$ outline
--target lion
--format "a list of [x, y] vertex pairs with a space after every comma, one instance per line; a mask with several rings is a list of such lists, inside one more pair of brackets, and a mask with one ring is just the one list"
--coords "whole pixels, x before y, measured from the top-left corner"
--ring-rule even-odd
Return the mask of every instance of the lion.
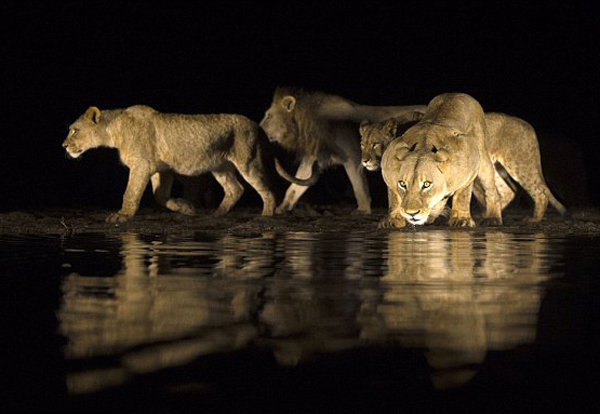
[[147, 106], [137, 105], [122, 109], [101, 110], [92, 106], [71, 125], [63, 146], [70, 157], [77, 158], [90, 149], [103, 146], [118, 149], [121, 161], [129, 168], [129, 177], [121, 209], [106, 218], [110, 223], [123, 222], [133, 217], [139, 206], [140, 200], [149, 180], [152, 185], [155, 200], [166, 209], [185, 214], [194, 214], [193, 204], [184, 199], [170, 197], [174, 172], [186, 176], [193, 176], [210, 171], [223, 188], [225, 196], [214, 214], [226, 214], [242, 196], [244, 189], [236, 177], [236, 170], [259, 194], [263, 202], [262, 215], [272, 216], [277, 203], [268, 179], [269, 168], [273, 166], [282, 177], [298, 186], [314, 184], [318, 178], [318, 172], [305, 179], [298, 179], [287, 174], [269, 152], [271, 148], [264, 132], [255, 122], [241, 115], [219, 114], [190, 115], [161, 113]]
[[[501, 206], [503, 210], [514, 199], [516, 188], [513, 188], [511, 179], [517, 182], [527, 192], [534, 202], [533, 216], [525, 219], [529, 222], [540, 222], [545, 214], [548, 202], [562, 215], [566, 214], [566, 209], [553, 195], [545, 182], [542, 170], [540, 153], [538, 140], [534, 129], [530, 124], [520, 118], [501, 113], [490, 112], [485, 114], [485, 119], [488, 133], [487, 146], [489, 155], [496, 168], [495, 177], [495, 183], [501, 198]], [[363, 122], [360, 127], [361, 141], [361, 162], [368, 170], [373, 171], [379, 169], [381, 156], [391, 141], [402, 135], [406, 128], [405, 119], [392, 118], [378, 123]], [[483, 190], [477, 178], [473, 188], [473, 194], [481, 205], [485, 205]]]
[[377, 122], [372, 122], [368, 120], [364, 120], [360, 123], [359, 130], [360, 137], [361, 161], [362, 166], [369, 171], [376, 171], [380, 169], [381, 159], [383, 153], [391, 141], [403, 135], [411, 126], [415, 125], [417, 121], [411, 120], [407, 120], [403, 117], [394, 117], [383, 121]]
[[[357, 212], [363, 214], [371, 214], [371, 202], [366, 175], [361, 167], [360, 161], [358, 125], [364, 118], [375, 122], [394, 117], [403, 117], [416, 120], [421, 118], [426, 109], [425, 105], [399, 106], [372, 106], [360, 105], [342, 97], [321, 92], [309, 92], [294, 88], [276, 88], [272, 102], [260, 124], [272, 142], [276, 142], [286, 150], [295, 152], [301, 161], [296, 174], [298, 178], [307, 178], [315, 163], [324, 168], [333, 165], [343, 165], [351, 184], [358, 205]], [[287, 190], [283, 202], [278, 206], [277, 212], [291, 211], [308, 187], [291, 184]]]
[[422, 225], [431, 221], [440, 214], [448, 198], [452, 197], [452, 206], [448, 223], [452, 226], [474, 227], [475, 223], [470, 214], [470, 202], [473, 183], [477, 177], [482, 186], [485, 202], [484, 223], [490, 225], [502, 225], [500, 197], [495, 185], [495, 170], [487, 148], [487, 127], [483, 110], [479, 103], [472, 97], [463, 93], [446, 93], [434, 97], [430, 102], [423, 118], [404, 133], [402, 137], [391, 142], [383, 154], [381, 162], [382, 174], [390, 193], [390, 210], [388, 220], [390, 226], [401, 228], [408, 222], [414, 225]]

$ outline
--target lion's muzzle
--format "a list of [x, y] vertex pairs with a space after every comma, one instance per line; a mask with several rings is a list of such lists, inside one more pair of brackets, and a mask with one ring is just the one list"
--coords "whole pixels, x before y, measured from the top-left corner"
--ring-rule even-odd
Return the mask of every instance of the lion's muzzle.
[[377, 160], [373, 159], [369, 159], [367, 160], [362, 160], [361, 162], [364, 168], [365, 168], [369, 171], [376, 171], [380, 168], [380, 164]]
[[79, 156], [84, 152], [71, 144], [69, 142], [65, 141], [62, 145], [62, 146], [66, 151], [67, 156], [70, 158], [75, 159], [79, 157]]
[[413, 211], [406, 210], [401, 212], [402, 216], [411, 224], [416, 225], [424, 225], [427, 221], [428, 215], [429, 217], [429, 212], [427, 212], [420, 210]]

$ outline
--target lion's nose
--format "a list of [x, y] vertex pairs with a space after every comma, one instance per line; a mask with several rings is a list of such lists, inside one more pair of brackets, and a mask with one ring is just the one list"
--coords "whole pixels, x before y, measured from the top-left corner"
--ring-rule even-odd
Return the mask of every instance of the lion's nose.
[[412, 217], [413, 217], [420, 213], [420, 210], [417, 210], [413, 212], [409, 211], [407, 211], [407, 215], [408, 214]]
[[62, 147], [66, 149], [68, 147], [68, 143], [64, 142], [62, 143]]

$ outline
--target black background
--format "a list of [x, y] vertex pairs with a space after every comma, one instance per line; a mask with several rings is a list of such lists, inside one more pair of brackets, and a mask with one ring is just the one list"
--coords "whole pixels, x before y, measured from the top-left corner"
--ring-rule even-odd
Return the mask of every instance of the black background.
[[[599, 109], [597, 51], [599, 15], [590, 3], [564, 2], [394, 2], [216, 2], [52, 2], [4, 1], [1, 5], [2, 111], [2, 147], [0, 151], [1, 209], [91, 205], [117, 209], [128, 177], [114, 150], [102, 149], [87, 153], [79, 163], [66, 159], [61, 145], [69, 126], [90, 104], [104, 109], [146, 104], [165, 112], [198, 113], [241, 113], [259, 122], [270, 103], [275, 86], [296, 86], [338, 94], [360, 103], [376, 105], [426, 104], [436, 94], [453, 91], [469, 93], [479, 100], [485, 110], [506, 112], [531, 122], [540, 135], [553, 137], [580, 151], [585, 161], [585, 176], [570, 173], [567, 179], [575, 183], [588, 182], [592, 203], [598, 204], [597, 120]], [[563, 165], [553, 165], [560, 172]]]

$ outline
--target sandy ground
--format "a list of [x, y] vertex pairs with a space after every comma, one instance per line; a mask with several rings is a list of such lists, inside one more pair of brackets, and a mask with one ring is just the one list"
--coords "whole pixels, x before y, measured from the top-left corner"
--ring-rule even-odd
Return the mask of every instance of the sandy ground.
[[[287, 214], [270, 217], [261, 217], [259, 208], [234, 208], [228, 215], [217, 217], [207, 210], [198, 210], [194, 216], [188, 216], [152, 208], [143, 208], [130, 222], [119, 224], [106, 223], [105, 218], [111, 211], [96, 209], [40, 209], [6, 212], [0, 214], [0, 234], [8, 234], [51, 235], [64, 236], [89, 233], [116, 234], [123, 232], [133, 232], [147, 234], [164, 234], [184, 236], [192, 236], [197, 232], [221, 234], [228, 233], [242, 236], [262, 233], [268, 231], [344, 232], [357, 231], [387, 232], [392, 231], [428, 231], [434, 229], [449, 229], [444, 218], [440, 218], [435, 224], [417, 227], [409, 226], [401, 230], [377, 229], [377, 223], [386, 213], [386, 209], [377, 209], [369, 216], [353, 214], [353, 208], [349, 206], [316, 206], [304, 205]], [[541, 223], [527, 224], [522, 220], [530, 214], [529, 210], [508, 209], [504, 215], [504, 225], [496, 227], [487, 227], [479, 226], [472, 229], [452, 229], [456, 231], [477, 231], [485, 228], [516, 233], [526, 233], [539, 232], [553, 236], [600, 236], [600, 209], [587, 208], [570, 211], [567, 217], [562, 217], [550, 209]], [[481, 218], [480, 213], [472, 212], [476, 222]]]

